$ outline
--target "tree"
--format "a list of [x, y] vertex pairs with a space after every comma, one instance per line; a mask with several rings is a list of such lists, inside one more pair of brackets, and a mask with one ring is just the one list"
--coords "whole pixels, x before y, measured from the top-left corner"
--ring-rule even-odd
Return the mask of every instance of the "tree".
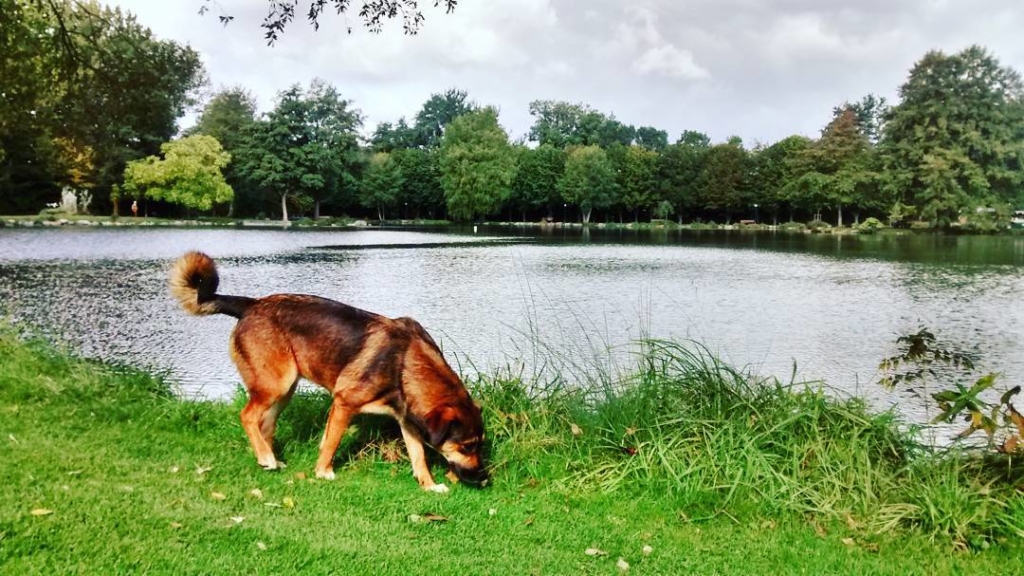
[[403, 180], [402, 173], [390, 154], [383, 152], [378, 152], [373, 154], [363, 174], [363, 178], [360, 184], [360, 202], [364, 207], [376, 209], [379, 221], [384, 221], [386, 209], [393, 208], [397, 203]]
[[432, 94], [416, 115], [413, 130], [414, 145], [435, 148], [440, 146], [446, 127], [457, 118], [474, 110], [477, 106], [468, 99], [468, 92], [453, 88], [441, 93]]
[[444, 209], [444, 191], [441, 185], [441, 177], [438, 151], [433, 149], [408, 148], [395, 150], [391, 155], [402, 175], [402, 185], [399, 195], [401, 201], [413, 209], [416, 219], [425, 213], [432, 218], [441, 214]]
[[845, 102], [841, 105], [833, 108], [833, 119], [837, 118], [848, 109], [854, 112], [859, 130], [872, 145], [877, 144], [881, 136], [885, 117], [889, 110], [885, 97], [879, 97], [870, 92], [859, 101], [854, 103]]
[[164, 159], [153, 156], [128, 163], [124, 177], [125, 191], [129, 196], [147, 198], [176, 204], [197, 210], [210, 210], [214, 204], [229, 202], [234, 193], [224, 179], [221, 170], [230, 160], [230, 156], [212, 136], [194, 135], [164, 144], [161, 148]]
[[557, 148], [584, 145], [596, 145], [607, 147], [615, 143], [626, 146], [631, 144], [635, 136], [635, 129], [618, 121], [612, 116], [607, 116], [584, 104], [577, 104], [561, 101], [538, 100], [530, 103], [529, 112], [536, 119], [530, 130], [529, 139], [540, 144], [549, 144]]
[[[843, 226], [843, 207], [853, 205], [862, 206], [866, 203], [867, 189], [875, 183], [875, 175], [870, 166], [870, 143], [859, 128], [857, 115], [852, 108], [847, 108], [824, 128], [820, 139], [804, 151], [805, 162], [810, 172], [817, 173], [812, 177], [816, 185], [821, 187], [819, 201], [837, 209], [837, 226]], [[811, 182], [804, 182], [806, 188]]]
[[362, 124], [359, 111], [350, 107], [350, 102], [342, 99], [334, 88], [319, 80], [314, 80], [306, 92], [298, 84], [279, 94], [275, 108], [252, 126], [238, 154], [238, 168], [243, 176], [250, 179], [261, 189], [280, 199], [283, 222], [288, 223], [287, 207], [289, 198], [300, 206], [313, 206], [314, 217], [318, 217], [320, 202], [337, 199], [336, 195], [355, 182], [351, 172], [357, 150], [356, 129]]
[[693, 208], [696, 204], [697, 197], [696, 186], [703, 168], [705, 156], [710, 146], [710, 139], [704, 134], [689, 131], [689, 137], [681, 138], [679, 143], [666, 147], [659, 156], [657, 164], [659, 191], [659, 196], [670, 205], [673, 212], [678, 214], [681, 222], [683, 213]]
[[442, 141], [440, 162], [443, 186], [449, 217], [458, 220], [470, 220], [496, 212], [508, 197], [515, 172], [514, 160], [507, 134], [498, 123], [497, 112], [493, 107], [486, 107], [457, 118], [449, 125]]
[[634, 212], [634, 221], [639, 219], [638, 213], [642, 210], [651, 210], [660, 200], [658, 193], [657, 171], [658, 153], [638, 146], [631, 146], [626, 149], [623, 171], [620, 176], [621, 199], [627, 210]]
[[953, 55], [932, 50], [914, 65], [907, 80], [899, 89], [901, 101], [887, 113], [880, 150], [883, 154], [886, 185], [901, 205], [915, 206], [919, 218], [926, 219], [936, 226], [945, 227], [958, 220], [960, 211], [977, 202], [1009, 203], [1017, 198], [1024, 179], [1024, 85], [1019, 74], [1011, 68], [1003, 66], [982, 47], [973, 46]]
[[662, 152], [668, 145], [668, 135], [666, 131], [646, 126], [635, 129], [635, 143], [639, 146], [657, 152]]
[[518, 157], [518, 168], [512, 186], [512, 195], [516, 200], [525, 220], [525, 211], [546, 208], [548, 216], [553, 216], [553, 209], [556, 203], [561, 201], [558, 189], [558, 182], [564, 170], [565, 162], [565, 152], [548, 144], [544, 144], [534, 149], [523, 148]]
[[748, 154], [734, 139], [731, 143], [719, 144], [708, 149], [697, 185], [698, 196], [701, 207], [710, 211], [722, 213], [728, 223], [733, 215], [747, 204], [748, 164]]
[[383, 152], [390, 152], [399, 149], [411, 148], [417, 146], [417, 135], [414, 129], [408, 125], [404, 117], [399, 119], [397, 123], [393, 125], [389, 122], [381, 122], [375, 129], [370, 139], [370, 144], [374, 151]]
[[593, 209], [604, 209], [612, 204], [616, 185], [614, 171], [605, 151], [595, 145], [570, 148], [567, 152], [565, 169], [557, 184], [564, 200], [579, 207], [584, 225], [589, 223]]
[[789, 220], [793, 221], [793, 210], [794, 204], [789, 194], [792, 189], [789, 185], [802, 177], [801, 162], [806, 150], [813, 144], [810, 139], [801, 135], [792, 135], [757, 151], [753, 156], [754, 168], [752, 176], [752, 189], [755, 196], [751, 199], [766, 207], [766, 211], [771, 213], [776, 223], [781, 206], [785, 203], [789, 208]]
[[[202, 110], [195, 125], [187, 131], [185, 135], [200, 134], [211, 136], [218, 140], [226, 151], [234, 156], [243, 145], [248, 131], [254, 123], [256, 110], [255, 98], [252, 93], [242, 87], [238, 86], [221, 90], [212, 97]], [[233, 216], [237, 204], [249, 199], [249, 205], [244, 208], [252, 208], [252, 198], [254, 191], [250, 190], [251, 186], [242, 176], [234, 162], [224, 168], [225, 179], [235, 192], [228, 214]]]

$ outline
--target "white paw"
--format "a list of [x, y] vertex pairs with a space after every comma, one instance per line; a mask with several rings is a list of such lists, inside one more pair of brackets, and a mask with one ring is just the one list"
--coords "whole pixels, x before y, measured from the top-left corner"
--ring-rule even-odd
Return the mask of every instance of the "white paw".
[[445, 494], [449, 492], [449, 488], [443, 484], [436, 484], [426, 489], [431, 492], [441, 494]]
[[316, 478], [331, 481], [335, 480], [336, 476], [333, 470], [329, 470], [325, 471], [316, 471]]
[[279, 466], [283, 466], [283, 464], [275, 460], [274, 462], [270, 463], [260, 463], [260, 465], [263, 469], [268, 471], [277, 470]]

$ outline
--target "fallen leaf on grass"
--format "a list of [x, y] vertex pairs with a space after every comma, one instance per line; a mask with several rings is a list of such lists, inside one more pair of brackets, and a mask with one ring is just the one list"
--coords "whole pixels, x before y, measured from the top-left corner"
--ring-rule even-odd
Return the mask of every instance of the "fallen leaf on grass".
[[43, 516], [53, 514], [53, 510], [45, 508], [39, 508], [31, 510], [30, 514], [34, 516]]
[[211, 492], [210, 497], [215, 500], [219, 500], [221, 501], [226, 500], [227, 496], [225, 494], [218, 492]]
[[83, 471], [81, 470], [75, 470], [67, 472], [67, 475], [72, 476], [80, 475]]
[[493, 516], [496, 515], [497, 511], [495, 508], [490, 508], [488, 511], [489, 516]]
[[283, 506], [287, 508], [294, 508], [295, 506], [295, 501], [290, 497], [283, 497], [282, 502]]
[[15, 436], [13, 434], [9, 434], [8, 437], [11, 442], [16, 444], [19, 443]]
[[307, 477], [306, 473], [302, 472], [298, 472], [295, 474], [295, 478], [299, 480], [303, 480]]
[[179, 529], [183, 527], [183, 525], [181, 523], [177, 522], [171, 522], [170, 525], [171, 528], [175, 529]]
[[853, 538], [848, 537], [840, 539], [842, 540], [840, 541], [847, 546], [854, 546], [856, 542]]
[[644, 545], [642, 549], [643, 556], [644, 555], [649, 555], [653, 552], [653, 548], [649, 545]]
[[584, 553], [589, 556], [606, 556], [607, 552], [597, 548], [587, 548]]
[[262, 499], [263, 498], [263, 494], [261, 490], [257, 488], [250, 490], [249, 494], [258, 499]]
[[616, 566], [622, 571], [628, 571], [630, 567], [630, 565], [624, 559], [620, 557], [616, 563]]
[[196, 474], [201, 476], [208, 472], [213, 469], [211, 468], [213, 467], [207, 467], [197, 466], [196, 469]]
[[428, 522], [446, 522], [449, 518], [431, 513], [427, 513], [423, 515], [413, 514], [408, 515], [408, 520], [413, 523]]
[[573, 436], [581, 436], [583, 433], [582, 429], [576, 424], [574, 423], [570, 423], [570, 429]]
[[260, 541], [257, 541], [256, 544], [257, 548], [258, 548], [263, 551], [267, 551], [267, 546], [264, 542]]
[[168, 469], [168, 471], [169, 473], [174, 474], [178, 473], [180, 469], [178, 466], [173, 466]]
[[282, 504], [274, 502], [267, 502], [264, 504], [266, 507], [277, 508], [283, 508]]
[[534, 517], [530, 516], [532, 517], [527, 518], [524, 523], [527, 526], [531, 526], [534, 522]]
[[230, 518], [234, 523], [239, 524], [244, 521], [245, 518], [241, 516], [232, 516], [234, 517], [230, 517]]

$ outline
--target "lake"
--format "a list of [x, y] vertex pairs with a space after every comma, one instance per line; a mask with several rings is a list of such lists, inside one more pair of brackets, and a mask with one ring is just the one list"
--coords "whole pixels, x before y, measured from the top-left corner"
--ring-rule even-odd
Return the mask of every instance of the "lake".
[[[797, 379], [818, 379], [882, 405], [901, 399], [876, 386], [878, 362], [895, 351], [894, 338], [927, 325], [947, 347], [973, 354], [980, 369], [1005, 373], [1004, 383], [1020, 383], [1024, 370], [1024, 238], [920, 235], [841, 236], [729, 231], [614, 231], [549, 228], [492, 227], [483, 229], [430, 231], [362, 229], [295, 230], [123, 228], [0, 229], [0, 312], [89, 356], [163, 369], [186, 395], [226, 397], [240, 382], [226, 352], [233, 318], [187, 316], [167, 293], [166, 276], [170, 261], [188, 249], [201, 249], [219, 260], [222, 293], [255, 296], [279, 292], [315, 293], [389, 316], [413, 316], [427, 327], [461, 371], [509, 369], [529, 375], [558, 367], [578, 376], [588, 371], [629, 369], [638, 337], [694, 339], [736, 366], [789, 379], [796, 363]], [[915, 415], [921, 404], [904, 394], [902, 409]]]

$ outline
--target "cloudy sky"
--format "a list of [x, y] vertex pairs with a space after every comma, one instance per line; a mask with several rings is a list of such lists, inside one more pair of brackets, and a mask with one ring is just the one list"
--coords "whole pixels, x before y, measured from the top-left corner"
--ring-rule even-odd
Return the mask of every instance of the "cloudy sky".
[[[267, 0], [218, 0], [206, 17], [196, 14], [206, 0], [115, 0], [159, 36], [187, 43], [201, 53], [214, 87], [242, 85], [256, 94], [261, 111], [272, 107], [276, 91], [320, 76], [332, 83], [364, 113], [368, 131], [379, 122], [413, 116], [430, 94], [454, 87], [465, 89], [476, 102], [498, 106], [503, 124], [513, 138], [527, 133], [532, 122], [527, 103], [542, 98], [586, 103], [625, 122], [665, 129], [673, 142], [684, 129], [704, 130], [717, 142], [739, 134], [747, 144], [772, 142], [793, 133], [816, 136], [837, 104], [873, 92], [893, 100], [910, 67], [930, 48], [953, 52], [975, 43], [988, 47], [1004, 64], [1024, 72], [1024, 2], [1005, 0], [462, 0], [452, 15], [423, 1], [426, 22], [418, 36], [404, 36], [399, 22], [392, 22], [379, 36], [360, 30], [358, 20], [326, 13], [317, 32], [300, 19], [290, 25], [276, 46], [267, 47], [259, 25], [266, 12]], [[215, 15], [223, 11], [236, 19], [223, 28]]]

